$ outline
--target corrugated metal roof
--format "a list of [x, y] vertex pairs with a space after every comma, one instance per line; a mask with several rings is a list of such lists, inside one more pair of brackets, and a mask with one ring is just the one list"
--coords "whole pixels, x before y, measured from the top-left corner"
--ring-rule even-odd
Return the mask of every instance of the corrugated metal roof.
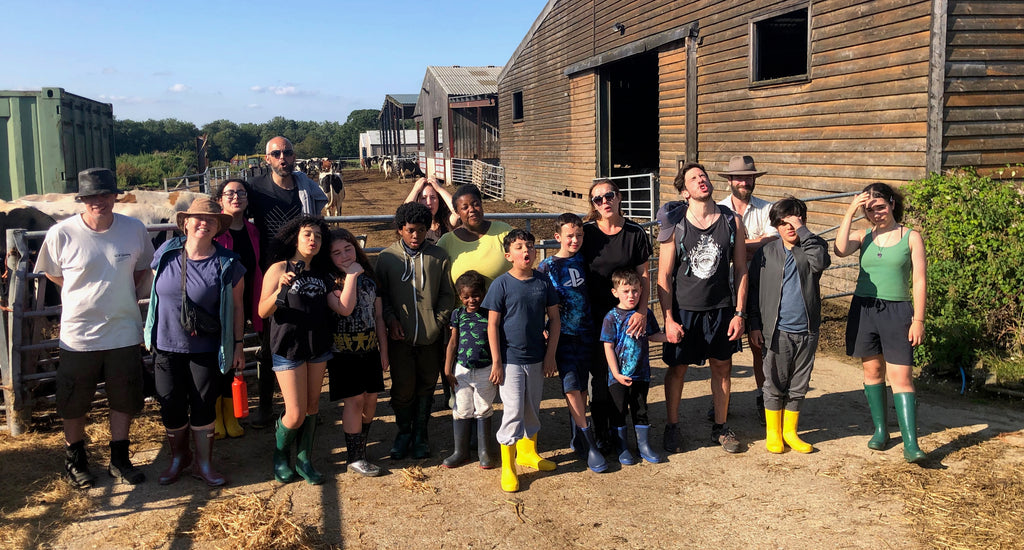
[[448, 95], [474, 95], [493, 94], [497, 93], [497, 77], [502, 70], [502, 66], [469, 67], [455, 66], [428, 66], [428, 72], [434, 75], [437, 81]]
[[415, 105], [418, 99], [418, 94], [387, 94], [386, 98], [390, 98], [396, 102], [405, 105]]

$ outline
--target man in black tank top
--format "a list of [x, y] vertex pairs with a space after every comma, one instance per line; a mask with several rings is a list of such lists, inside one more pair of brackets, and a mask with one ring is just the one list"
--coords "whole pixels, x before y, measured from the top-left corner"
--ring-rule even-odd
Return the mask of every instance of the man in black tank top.
[[[702, 365], [706, 359], [710, 363], [712, 392], [715, 414], [711, 440], [732, 454], [743, 449], [726, 421], [731, 385], [732, 356], [744, 331], [747, 278], [744, 227], [715, 204], [712, 198], [713, 187], [705, 169], [697, 163], [684, 164], [673, 184], [688, 204], [684, 207], [679, 203], [668, 203], [658, 212], [660, 251], [658, 281], [659, 298], [663, 311], [665, 331], [670, 343], [664, 345], [664, 360], [669, 367], [665, 382], [667, 416], [664, 443], [667, 452], [675, 452], [679, 449], [678, 412], [686, 370], [689, 365]], [[729, 282], [730, 261], [734, 268], [735, 296]], [[670, 221], [672, 209], [683, 214], [680, 219]], [[681, 241], [677, 242], [676, 231], [684, 232]]]

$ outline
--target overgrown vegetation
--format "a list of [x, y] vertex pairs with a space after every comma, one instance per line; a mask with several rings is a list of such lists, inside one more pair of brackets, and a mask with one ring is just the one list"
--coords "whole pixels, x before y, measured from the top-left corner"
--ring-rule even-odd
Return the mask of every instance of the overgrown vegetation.
[[1024, 165], [1006, 168], [1010, 180], [998, 180], [979, 175], [972, 169], [965, 169], [913, 182], [903, 188], [907, 198], [907, 213], [911, 224], [923, 233], [928, 255], [928, 323], [925, 345], [916, 348], [916, 359], [936, 374], [945, 375], [959, 372], [960, 366], [969, 369], [982, 355], [1020, 356], [1024, 341], [1024, 301], [1021, 291], [1024, 286], [1024, 200], [1018, 178], [1024, 175]]
[[116, 159], [118, 185], [122, 188], [149, 187], [155, 187], [161, 184], [162, 178], [193, 173], [196, 164], [195, 153], [183, 150], [169, 152], [161, 152], [137, 154], [119, 154]]

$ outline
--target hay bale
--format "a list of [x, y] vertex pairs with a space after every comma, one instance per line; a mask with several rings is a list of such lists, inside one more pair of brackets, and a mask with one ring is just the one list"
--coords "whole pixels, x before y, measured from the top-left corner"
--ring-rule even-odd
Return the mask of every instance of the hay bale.
[[230, 541], [229, 548], [249, 550], [302, 550], [332, 548], [323, 539], [316, 527], [296, 522], [290, 515], [291, 499], [282, 499], [275, 503], [269, 498], [253, 494], [246, 494], [218, 500], [198, 509], [199, 517], [194, 530], [185, 533], [198, 541]]

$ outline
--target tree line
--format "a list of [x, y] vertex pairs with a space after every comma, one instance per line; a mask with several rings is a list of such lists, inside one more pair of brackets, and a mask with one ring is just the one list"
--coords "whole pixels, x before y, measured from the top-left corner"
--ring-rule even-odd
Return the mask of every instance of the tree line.
[[115, 120], [114, 127], [115, 148], [118, 155], [136, 156], [162, 153], [194, 156], [195, 138], [206, 133], [208, 137], [208, 157], [211, 162], [230, 160], [234, 155], [260, 154], [269, 139], [279, 135], [287, 137], [293, 142], [297, 156], [301, 158], [320, 157], [338, 158], [358, 156], [358, 137], [361, 132], [378, 128], [377, 109], [352, 110], [345, 123], [332, 122], [298, 121], [276, 117], [264, 123], [246, 123], [238, 124], [228, 120], [217, 120], [198, 127], [194, 124], [172, 118], [147, 121]]

